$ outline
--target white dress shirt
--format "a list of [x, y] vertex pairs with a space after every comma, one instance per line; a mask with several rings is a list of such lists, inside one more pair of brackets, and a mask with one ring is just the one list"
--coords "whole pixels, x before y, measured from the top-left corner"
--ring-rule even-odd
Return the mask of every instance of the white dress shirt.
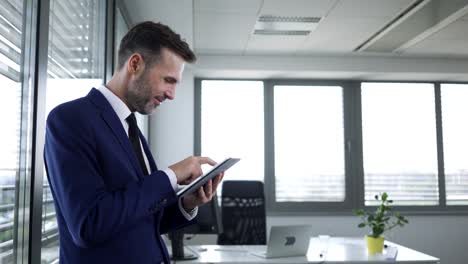
[[[98, 89], [104, 96], [110, 104], [113, 109], [117, 115], [128, 137], [128, 132], [129, 126], [126, 120], [127, 117], [132, 113], [125, 103], [117, 96], [105, 86], [101, 85]], [[169, 168], [163, 170], [167, 175], [172, 186], [175, 192], [178, 190], [177, 179], [175, 174], [173, 170]], [[182, 199], [179, 199], [178, 203], [180, 211], [184, 215], [187, 220], [191, 220], [197, 215], [198, 209], [197, 207], [190, 212], [186, 212], [181, 203]], [[151, 171], [146, 153], [142, 151], [144, 159], [148, 172]], [[144, 149], [140, 140], [140, 145], [141, 149]]]

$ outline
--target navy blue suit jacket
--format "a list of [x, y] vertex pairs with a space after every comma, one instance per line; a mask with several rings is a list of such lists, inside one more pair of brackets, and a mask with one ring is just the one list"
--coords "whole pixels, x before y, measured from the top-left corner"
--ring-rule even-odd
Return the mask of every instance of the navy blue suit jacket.
[[154, 263], [169, 262], [167, 251], [160, 235], [172, 229], [178, 228], [189, 223], [180, 211], [175, 193], [166, 174], [158, 170], [144, 137], [140, 135], [151, 169], [150, 175], [144, 176], [125, 130], [112, 107], [101, 93], [93, 88], [87, 96], [58, 106], [50, 112], [47, 121], [45, 148], [44, 153], [47, 173], [55, 204], [60, 238], [60, 263], [85, 263], [89, 264], [116, 263]]

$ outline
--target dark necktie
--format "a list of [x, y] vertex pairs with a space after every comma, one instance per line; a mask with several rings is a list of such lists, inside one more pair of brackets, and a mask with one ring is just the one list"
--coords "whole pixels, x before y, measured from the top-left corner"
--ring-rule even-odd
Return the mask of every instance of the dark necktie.
[[144, 159], [143, 154], [140, 143], [139, 136], [139, 131], [134, 113], [131, 113], [126, 119], [129, 125], [129, 129], [128, 132], [130, 141], [136, 156], [140, 164], [140, 166], [144, 174], [144, 175], [148, 175], [148, 171]]

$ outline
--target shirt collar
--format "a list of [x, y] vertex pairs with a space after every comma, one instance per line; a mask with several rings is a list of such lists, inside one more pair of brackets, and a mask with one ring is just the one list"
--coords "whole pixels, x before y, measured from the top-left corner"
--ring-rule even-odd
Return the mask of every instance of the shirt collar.
[[132, 113], [125, 103], [109, 89], [104, 85], [101, 85], [98, 89], [104, 96], [110, 104], [116, 113], [120, 120], [124, 123], [126, 118]]

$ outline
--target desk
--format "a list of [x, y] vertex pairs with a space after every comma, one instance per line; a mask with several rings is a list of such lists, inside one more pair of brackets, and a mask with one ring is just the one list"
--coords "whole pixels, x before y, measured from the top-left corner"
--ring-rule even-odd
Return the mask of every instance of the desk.
[[[386, 241], [386, 245], [398, 248], [398, 253], [395, 260], [386, 259], [385, 255], [368, 256], [364, 238], [354, 238], [332, 237], [326, 242], [327, 246], [323, 246], [321, 242], [318, 238], [311, 238], [308, 251], [307, 256], [298, 257], [278, 258], [266, 259], [254, 255], [250, 252], [257, 252], [266, 251], [266, 246], [224, 246], [212, 245], [192, 246], [186, 247], [186, 251], [190, 250], [199, 255], [198, 259], [190, 261], [178, 261], [176, 262], [186, 264], [193, 263], [331, 263], [336, 264], [351, 263], [356, 264], [360, 263], [367, 264], [397, 263], [424, 264], [434, 264], [439, 263], [439, 259], [394, 243]], [[322, 252], [323, 257], [319, 257]]]

